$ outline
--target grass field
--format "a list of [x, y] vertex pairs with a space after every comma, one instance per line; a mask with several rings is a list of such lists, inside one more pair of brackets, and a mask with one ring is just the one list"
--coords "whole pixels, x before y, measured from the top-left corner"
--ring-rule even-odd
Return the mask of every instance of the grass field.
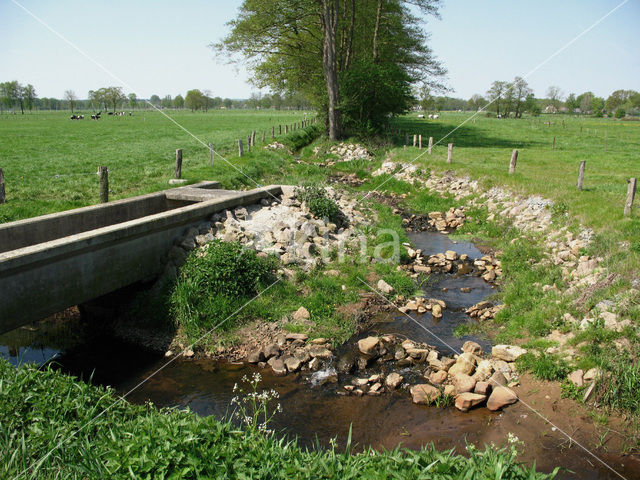
[[245, 177], [218, 157], [214, 158], [215, 168], [209, 167], [209, 150], [185, 131], [191, 133], [206, 144], [213, 142], [215, 150], [251, 177], [258, 176], [250, 156], [240, 159], [237, 155], [237, 139], [245, 140], [252, 130], [256, 131], [256, 142], [259, 146], [262, 129], [267, 131], [267, 141], [270, 141], [271, 127], [275, 125], [278, 137], [278, 125], [290, 124], [312, 116], [304, 112], [278, 111], [226, 111], [218, 110], [205, 113], [194, 113], [187, 111], [173, 111], [167, 112], [184, 130], [163, 115], [154, 111], [138, 111], [132, 116], [114, 117], [105, 115], [98, 122], [86, 118], [81, 121], [69, 121], [70, 112], [40, 113], [21, 115], [0, 115], [0, 164], [5, 176], [7, 204], [0, 206], [0, 223], [98, 203], [99, 198], [96, 173], [98, 165], [109, 167], [110, 199], [118, 199], [168, 188], [167, 180], [173, 177], [175, 166], [175, 149], [183, 149], [183, 177], [190, 180], [215, 178], [225, 182], [230, 186], [245, 184], [256, 187]]

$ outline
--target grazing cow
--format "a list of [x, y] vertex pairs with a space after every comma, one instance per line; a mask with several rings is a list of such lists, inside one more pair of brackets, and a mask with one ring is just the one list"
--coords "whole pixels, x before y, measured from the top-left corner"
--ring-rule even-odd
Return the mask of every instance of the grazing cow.
[[439, 118], [439, 114], [434, 114], [433, 117], [433, 119], [437, 119]]
[[78, 118], [79, 120], [83, 120], [84, 119], [84, 115], [79, 115]]
[[417, 118], [422, 119], [426, 118], [425, 117], [425, 115], [423, 114], [419, 114], [418, 113]]
[[78, 116], [74, 115], [73, 115], [69, 118], [72, 120], [77, 120], [78, 118]]
[[429, 119], [433, 119], [433, 114], [429, 114], [428, 117]]

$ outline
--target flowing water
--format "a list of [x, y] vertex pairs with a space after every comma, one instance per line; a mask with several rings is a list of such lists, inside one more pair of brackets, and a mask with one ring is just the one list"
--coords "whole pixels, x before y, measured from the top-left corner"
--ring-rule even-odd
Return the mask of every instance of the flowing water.
[[[289, 438], [297, 438], [301, 446], [328, 446], [331, 438], [344, 448], [350, 428], [355, 448], [393, 448], [399, 445], [414, 449], [433, 443], [437, 449], [452, 449], [462, 453], [466, 444], [504, 443], [509, 432], [525, 442], [522, 460], [530, 464], [535, 460], [538, 470], [549, 471], [560, 465], [572, 471], [563, 471], [558, 478], [585, 479], [608, 479], [619, 478], [547, 424], [522, 402], [497, 413], [481, 408], [463, 414], [452, 407], [443, 408], [414, 405], [406, 392], [360, 397], [338, 395], [341, 387], [335, 384], [313, 384], [309, 373], [276, 377], [269, 368], [263, 369], [251, 365], [187, 359], [174, 361], [132, 392], [126, 399], [134, 403], [152, 402], [159, 407], [188, 407], [197, 414], [226, 417], [230, 412], [234, 384], [242, 384], [241, 378], [260, 371], [262, 378], [259, 388], [276, 389], [284, 413], [275, 416], [271, 427]], [[51, 359], [61, 370], [102, 385], [110, 385], [122, 393], [127, 392], [166, 363], [166, 359], [111, 337], [108, 332], [83, 324], [76, 313], [68, 313], [0, 336], [0, 354], [15, 364], [23, 362], [43, 363]], [[450, 355], [471, 337], [457, 338], [452, 334], [455, 327], [468, 320], [462, 310], [493, 294], [491, 287], [479, 278], [470, 276], [434, 275], [422, 287], [426, 296], [444, 299], [448, 306], [442, 319], [436, 321], [429, 315], [381, 314], [369, 332], [365, 332], [350, 342], [370, 333], [395, 333], [436, 346], [444, 355]], [[412, 242], [426, 254], [438, 253], [450, 249], [476, 258], [483, 255], [470, 243], [453, 244], [445, 235], [423, 232], [412, 235]], [[630, 457], [609, 456], [602, 457], [629, 479], [640, 479], [640, 463]], [[486, 349], [490, 348], [489, 341], [473, 338]], [[567, 421], [568, 415], [560, 413], [554, 421]], [[471, 293], [460, 293], [460, 287], [471, 288]], [[578, 430], [583, 420], [576, 417], [575, 425]], [[531, 403], [539, 400], [534, 391]]]

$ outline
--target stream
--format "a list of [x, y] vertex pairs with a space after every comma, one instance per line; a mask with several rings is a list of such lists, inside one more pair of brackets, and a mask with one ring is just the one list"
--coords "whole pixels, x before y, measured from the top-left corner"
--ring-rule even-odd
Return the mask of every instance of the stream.
[[[187, 407], [200, 415], [228, 416], [234, 387], [244, 377], [260, 371], [262, 378], [259, 387], [278, 391], [283, 412], [274, 417], [270, 428], [306, 447], [327, 446], [334, 438], [339, 448], [344, 448], [350, 427], [355, 450], [368, 447], [392, 449], [399, 445], [415, 449], [431, 443], [438, 449], [452, 449], [463, 453], [466, 444], [472, 443], [482, 448], [485, 443], [504, 444], [509, 432], [525, 442], [521, 460], [531, 465], [535, 459], [537, 469], [548, 472], [557, 466], [565, 467], [557, 478], [570, 479], [609, 479], [620, 478], [578, 447], [569, 444], [564, 436], [544, 421], [522, 401], [497, 413], [480, 407], [464, 414], [453, 407], [442, 408], [414, 405], [408, 392], [398, 391], [378, 396], [338, 396], [339, 385], [312, 385], [307, 374], [300, 373], [283, 377], [275, 376], [270, 368], [260, 369], [255, 365], [226, 363], [205, 359], [180, 359], [174, 361], [127, 396], [128, 401], [135, 403], [153, 402], [158, 407]], [[96, 329], [82, 322], [76, 310], [71, 309], [56, 316], [0, 336], [0, 355], [16, 365], [25, 362], [43, 364], [50, 361], [63, 371], [94, 383], [113, 387], [123, 395], [167, 362], [165, 358], [110, 336], [107, 330]], [[413, 313], [408, 317], [397, 312], [378, 315], [371, 329], [350, 340], [348, 345], [370, 334], [393, 333], [433, 345], [445, 355], [452, 355], [467, 340], [477, 341], [486, 352], [491, 346], [488, 340], [469, 336], [458, 338], [453, 333], [455, 328], [468, 320], [463, 310], [487, 297], [495, 291], [479, 277], [435, 274], [422, 287], [425, 297], [443, 299], [447, 304], [443, 318], [435, 322], [430, 314], [420, 315]], [[477, 258], [483, 255], [469, 242], [454, 243], [445, 235], [431, 232], [409, 233], [413, 244], [427, 255], [452, 250]], [[640, 479], [640, 463], [632, 458], [598, 454], [628, 479]], [[523, 376], [522, 392], [531, 393], [526, 402], [547, 416], [555, 412], [542, 409], [546, 398], [534, 385], [527, 390], [527, 382]], [[568, 418], [567, 412], [558, 411], [552, 421], [570, 432], [580, 429], [584, 418]], [[460, 287], [469, 287], [470, 293], [460, 293]]]

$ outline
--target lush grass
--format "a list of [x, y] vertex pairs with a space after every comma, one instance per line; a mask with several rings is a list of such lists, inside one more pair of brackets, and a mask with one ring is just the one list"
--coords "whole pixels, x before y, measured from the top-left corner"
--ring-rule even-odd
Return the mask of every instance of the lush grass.
[[122, 479], [129, 478], [208, 478], [301, 479], [412, 478], [447, 479], [456, 478], [529, 480], [553, 478], [519, 464], [514, 449], [469, 449], [469, 458], [448, 451], [440, 453], [427, 446], [419, 451], [401, 449], [379, 452], [369, 450], [358, 454], [334, 449], [309, 451], [250, 427], [239, 428], [230, 422], [210, 417], [199, 417], [187, 411], [159, 410], [150, 405], [138, 406], [117, 399], [113, 391], [91, 386], [50, 370], [40, 371], [31, 366], [16, 368], [0, 358], [0, 477], [6, 478], [71, 479], [98, 478]]
[[[313, 117], [312, 113], [283, 111], [213, 110], [207, 113], [194, 113], [187, 111], [170, 111], [166, 113], [185, 129], [184, 130], [160, 113], [152, 111], [137, 111], [130, 117], [105, 116], [100, 120], [70, 121], [69, 112], [39, 113], [20, 115], [0, 115], [0, 165], [5, 175], [7, 203], [0, 206], [0, 223], [97, 203], [99, 199], [96, 173], [98, 165], [109, 167], [110, 199], [114, 200], [168, 188], [168, 179], [173, 178], [175, 167], [175, 149], [183, 149], [182, 177], [191, 181], [218, 180], [227, 188], [254, 187], [268, 173], [276, 174], [283, 165], [282, 154], [262, 150], [261, 133], [267, 131], [267, 143], [271, 142], [271, 127], [275, 124], [277, 140], [296, 148], [318, 134], [317, 126], [293, 132], [285, 138], [284, 125]], [[237, 139], [243, 139], [246, 151], [247, 135], [256, 130], [256, 148], [242, 158], [237, 157]], [[209, 149], [188, 133], [192, 134], [206, 144], [212, 142], [216, 151], [227, 160], [214, 155], [214, 166], [210, 167]], [[283, 134], [278, 136], [278, 124], [283, 124]]]

